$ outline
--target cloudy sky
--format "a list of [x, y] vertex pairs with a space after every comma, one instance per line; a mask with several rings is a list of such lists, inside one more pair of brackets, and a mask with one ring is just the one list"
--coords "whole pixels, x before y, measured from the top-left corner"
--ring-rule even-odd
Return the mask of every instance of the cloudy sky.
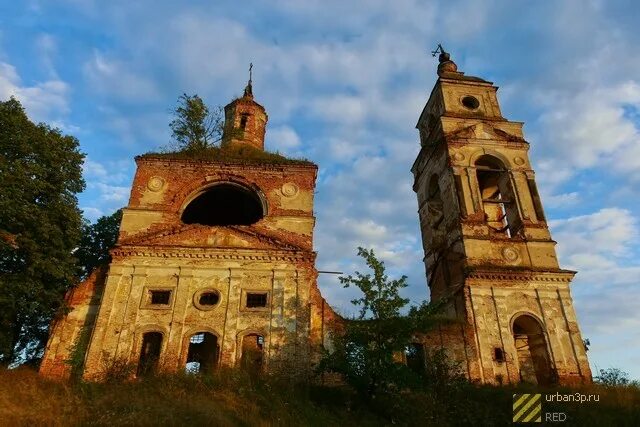
[[[410, 285], [405, 294], [416, 304], [427, 297], [415, 201], [409, 169], [420, 147], [414, 125], [436, 79], [436, 60], [428, 53], [441, 41], [462, 70], [497, 83], [503, 114], [509, 119], [525, 122], [525, 131], [562, 267], [579, 271], [572, 289], [583, 335], [593, 343], [589, 355], [593, 368], [619, 367], [640, 378], [640, 117], [640, 6], [632, 1], [486, 1], [348, 0], [200, 1], [0, 0], [0, 99], [17, 96], [33, 120], [46, 121], [77, 137], [87, 157], [85, 165], [86, 190], [79, 199], [86, 217], [93, 220], [126, 204], [134, 170], [133, 156], [168, 144], [170, 112], [181, 92], [200, 94], [210, 106], [223, 105], [243, 91], [249, 62], [254, 62], [254, 93], [269, 113], [267, 148], [314, 160], [320, 167], [316, 205], [317, 224], [315, 242], [319, 269], [351, 272], [360, 266], [355, 256], [356, 246], [374, 247], [394, 274], [408, 274]], [[320, 283], [328, 301], [345, 313], [354, 312], [348, 303], [353, 294], [342, 289], [334, 277], [325, 276]]]

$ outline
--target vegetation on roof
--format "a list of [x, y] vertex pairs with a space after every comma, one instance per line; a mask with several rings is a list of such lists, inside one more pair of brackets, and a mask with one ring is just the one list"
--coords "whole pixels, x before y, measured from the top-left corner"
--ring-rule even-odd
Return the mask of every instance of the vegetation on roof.
[[286, 157], [277, 152], [269, 152], [247, 145], [230, 145], [225, 147], [215, 146], [209, 146], [205, 148], [197, 149], [192, 148], [173, 151], [148, 152], [140, 156], [142, 158], [159, 158], [183, 160], [204, 161], [210, 161], [241, 164], [287, 164], [314, 165], [314, 163], [306, 159]]

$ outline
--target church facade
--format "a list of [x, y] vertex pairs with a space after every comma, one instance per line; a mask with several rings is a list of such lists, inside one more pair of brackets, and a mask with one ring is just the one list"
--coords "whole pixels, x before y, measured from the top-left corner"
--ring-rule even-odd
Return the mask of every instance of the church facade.
[[41, 369], [46, 376], [63, 377], [69, 374], [68, 360], [74, 343], [84, 334], [89, 335], [82, 369], [85, 379], [98, 379], [119, 366], [131, 365], [138, 376], [157, 371], [188, 370], [192, 372], [207, 372], [220, 365], [233, 366], [241, 365], [250, 370], [285, 371], [290, 374], [307, 375], [327, 333], [324, 323], [335, 315], [319, 294], [312, 241], [315, 222], [313, 204], [317, 165], [307, 161], [292, 161], [276, 155], [263, 155], [265, 130], [268, 118], [264, 108], [254, 101], [250, 82], [243, 96], [226, 106], [221, 154], [208, 159], [163, 155], [145, 155], [136, 158], [137, 168], [128, 205], [124, 210], [119, 236], [108, 271], [97, 271], [68, 295], [71, 312], [54, 323]]
[[[218, 154], [197, 159], [175, 153], [137, 156], [137, 169], [110, 266], [96, 271], [66, 296], [70, 312], [54, 321], [40, 371], [46, 377], [63, 378], [70, 375], [70, 359], [81, 357], [80, 370], [85, 379], [100, 379], [116, 366], [131, 366], [136, 377], [159, 371], [209, 372], [219, 366], [240, 366], [248, 370], [309, 376], [323, 349], [330, 347], [330, 328], [341, 320], [322, 297], [318, 289], [313, 236], [315, 222], [313, 203], [317, 166], [311, 162], [292, 160], [264, 152], [264, 137], [268, 118], [264, 108], [254, 101], [250, 80], [243, 96], [226, 105], [223, 137]], [[412, 169], [425, 254], [424, 261], [432, 301], [440, 301], [451, 322], [430, 331], [416, 331], [413, 356], [442, 347], [471, 380], [495, 384], [523, 381], [543, 384], [589, 382], [591, 374], [568, 288], [575, 272], [559, 268], [527, 153], [529, 145], [522, 136], [522, 123], [508, 121], [500, 114], [495, 85], [460, 72], [444, 51], [440, 57], [439, 78], [418, 121], [421, 149]]]

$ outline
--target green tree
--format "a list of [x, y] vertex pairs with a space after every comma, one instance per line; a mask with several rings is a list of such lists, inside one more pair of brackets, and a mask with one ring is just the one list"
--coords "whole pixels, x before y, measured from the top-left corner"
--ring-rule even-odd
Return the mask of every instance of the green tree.
[[172, 135], [177, 145], [178, 150], [200, 150], [205, 149], [213, 145], [221, 137], [223, 124], [223, 118], [222, 109], [219, 107], [212, 112], [198, 95], [191, 95], [183, 94], [178, 99], [178, 105], [173, 111], [174, 118], [169, 125], [172, 131]]
[[320, 370], [340, 373], [348, 384], [368, 400], [374, 399], [381, 393], [390, 393], [409, 386], [417, 380], [416, 374], [401, 362], [402, 354], [407, 350], [418, 323], [426, 324], [427, 313], [432, 308], [426, 304], [412, 309], [408, 315], [404, 315], [400, 312], [410, 302], [398, 293], [407, 286], [407, 276], [392, 280], [386, 275], [384, 263], [376, 258], [373, 250], [358, 248], [358, 255], [362, 257], [373, 274], [355, 273], [355, 277], [351, 275], [340, 277], [341, 283], [346, 287], [355, 286], [362, 291], [363, 296], [350, 301], [360, 309], [357, 317], [346, 322], [343, 329], [335, 332], [333, 338], [334, 348], [332, 353], [327, 353], [320, 364]]
[[110, 256], [109, 252], [116, 242], [122, 217], [122, 210], [120, 209], [110, 215], [101, 217], [93, 224], [86, 222], [83, 224], [81, 237], [79, 245], [75, 255], [78, 260], [79, 275], [82, 280], [89, 275], [93, 269], [110, 261]]
[[630, 383], [628, 373], [617, 368], [609, 368], [605, 369], [599, 369], [599, 375], [595, 376], [595, 382], [602, 385], [610, 387], [625, 386]]
[[37, 360], [42, 352], [51, 319], [62, 304], [65, 292], [76, 280], [76, 261], [72, 252], [79, 242], [82, 223], [81, 213], [78, 208], [76, 194], [84, 189], [81, 166], [84, 158], [76, 138], [64, 135], [45, 124], [35, 124], [30, 121], [20, 103], [12, 98], [5, 102], [0, 102], [0, 366], [26, 360]]

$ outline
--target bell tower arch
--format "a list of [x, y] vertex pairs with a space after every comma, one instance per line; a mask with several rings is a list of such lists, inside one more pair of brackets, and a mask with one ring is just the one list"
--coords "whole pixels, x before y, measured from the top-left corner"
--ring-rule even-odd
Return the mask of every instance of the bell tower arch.
[[438, 79], [417, 123], [421, 149], [412, 167], [424, 253], [425, 271], [432, 301], [441, 301], [447, 314], [463, 323], [462, 338], [469, 376], [489, 382], [517, 381], [521, 378], [518, 354], [508, 320], [521, 311], [541, 320], [540, 329], [548, 339], [542, 341], [553, 372], [545, 376], [565, 382], [591, 381], [591, 374], [573, 306], [569, 285], [576, 272], [560, 269], [535, 180], [535, 175], [528, 157], [529, 143], [523, 138], [522, 123], [503, 118], [494, 83], [460, 72], [448, 53], [439, 48]]

